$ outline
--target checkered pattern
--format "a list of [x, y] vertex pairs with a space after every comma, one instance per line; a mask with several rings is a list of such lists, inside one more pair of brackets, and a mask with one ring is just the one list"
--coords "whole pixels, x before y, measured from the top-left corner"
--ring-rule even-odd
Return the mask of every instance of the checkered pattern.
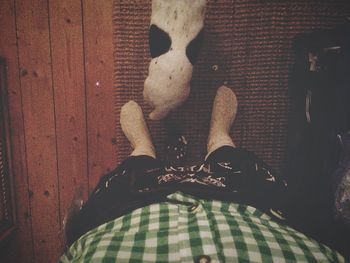
[[135, 210], [131, 213], [102, 225], [84, 235], [69, 248], [58, 262], [195, 262], [200, 255], [209, 255], [212, 262], [344, 262], [342, 256], [323, 245], [288, 227], [275, 223], [270, 217], [256, 209], [248, 206], [217, 201], [199, 199], [177, 192], [168, 196], [168, 201], [148, 206]]

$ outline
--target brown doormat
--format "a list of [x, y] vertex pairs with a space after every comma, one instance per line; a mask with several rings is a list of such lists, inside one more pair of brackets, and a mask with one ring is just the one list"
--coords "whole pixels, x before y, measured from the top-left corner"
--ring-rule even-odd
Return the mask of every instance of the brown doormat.
[[[189, 164], [203, 159], [206, 153], [206, 144], [213, 98], [218, 87], [225, 83], [236, 92], [239, 104], [238, 114], [231, 133], [237, 145], [253, 151], [278, 171], [282, 170], [286, 155], [286, 148], [288, 116], [288, 77], [294, 60], [292, 46], [294, 37], [300, 33], [310, 32], [316, 29], [327, 29], [343, 23], [350, 14], [350, 0], [307, 1], [285, 0], [276, 1], [246, 0], [218, 1], [210, 0], [207, 5], [205, 25], [205, 41], [193, 74], [190, 97], [184, 105], [169, 116], [169, 121], [182, 129], [189, 142]], [[142, 93], [150, 59], [148, 41], [148, 32], [151, 10], [151, 1], [131, 1], [115, 0], [113, 20], [114, 28], [114, 80], [116, 116], [118, 120], [121, 106], [132, 99], [139, 103], [147, 117], [150, 110], [143, 102]], [[166, 135], [164, 122], [152, 121], [147, 119], [160, 159], [164, 152]], [[129, 155], [131, 149], [118, 123], [117, 127], [118, 161], [120, 162]]]

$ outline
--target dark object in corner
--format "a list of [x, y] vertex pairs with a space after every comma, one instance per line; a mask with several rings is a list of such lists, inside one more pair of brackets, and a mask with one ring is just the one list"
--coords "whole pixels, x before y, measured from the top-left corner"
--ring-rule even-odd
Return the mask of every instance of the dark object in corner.
[[294, 218], [292, 223], [300, 230], [318, 240], [344, 253], [350, 245], [345, 226], [334, 221], [334, 197], [337, 184], [332, 175], [337, 165], [339, 157], [339, 145], [337, 141], [337, 134], [350, 131], [350, 105], [349, 101], [350, 95], [350, 40], [350, 27], [349, 23], [332, 30], [324, 30], [298, 36], [295, 40], [295, 48], [296, 60], [291, 75], [289, 88], [291, 100], [291, 111], [288, 135], [288, 153], [287, 178], [291, 192], [290, 218]]
[[335, 187], [335, 217], [337, 221], [346, 225], [350, 230], [350, 132], [344, 134], [338, 134], [339, 142], [341, 149], [341, 153], [339, 162], [337, 168], [334, 173]]

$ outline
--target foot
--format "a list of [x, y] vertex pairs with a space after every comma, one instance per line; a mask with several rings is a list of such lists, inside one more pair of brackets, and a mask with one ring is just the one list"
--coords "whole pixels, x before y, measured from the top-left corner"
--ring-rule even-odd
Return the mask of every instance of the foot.
[[237, 100], [236, 96], [233, 91], [229, 88], [225, 86], [221, 86], [217, 91], [214, 101], [213, 106], [207, 147], [208, 155], [212, 152], [221, 147], [227, 145], [235, 147], [235, 145], [229, 134], [229, 132], [235, 118], [237, 111]]
[[144, 119], [142, 110], [140, 106], [136, 102], [131, 100], [127, 103], [121, 108], [120, 119], [121, 127], [125, 135], [129, 141], [131, 145], [134, 150], [131, 154], [132, 156], [145, 155], [155, 158], [156, 156], [155, 152], [155, 148], [152, 142], [146, 123]]

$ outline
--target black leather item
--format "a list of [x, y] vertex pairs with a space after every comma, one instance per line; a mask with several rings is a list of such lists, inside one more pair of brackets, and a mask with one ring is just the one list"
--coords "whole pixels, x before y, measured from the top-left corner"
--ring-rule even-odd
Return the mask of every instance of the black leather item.
[[286, 171], [290, 192], [289, 219], [296, 228], [310, 236], [330, 246], [344, 241], [338, 241], [342, 233], [337, 233], [333, 216], [334, 202], [334, 191], [332, 174], [339, 159], [339, 148], [337, 142], [337, 134], [350, 130], [350, 76], [349, 72], [350, 66], [350, 28], [347, 24], [332, 30], [321, 30], [298, 36], [295, 40], [295, 52], [296, 58], [290, 78], [289, 90], [291, 101], [291, 113], [288, 132], [288, 162]]

